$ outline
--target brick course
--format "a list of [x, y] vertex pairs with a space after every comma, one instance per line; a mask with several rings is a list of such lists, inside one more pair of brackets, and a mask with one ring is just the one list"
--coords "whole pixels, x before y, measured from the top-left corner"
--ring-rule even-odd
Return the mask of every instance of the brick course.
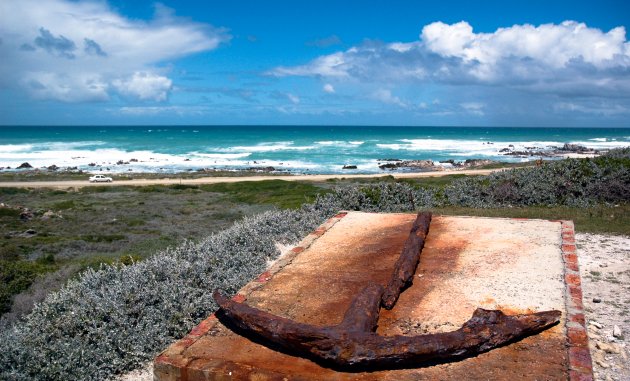
[[561, 237], [562, 241], [561, 246], [565, 268], [566, 298], [567, 308], [566, 327], [568, 340], [569, 376], [569, 381], [593, 381], [593, 376], [592, 361], [588, 344], [588, 336], [587, 332], [582, 299], [583, 295], [581, 285], [578, 260], [576, 249], [574, 231], [574, 226], [572, 221], [560, 221], [562, 225], [562, 230]]

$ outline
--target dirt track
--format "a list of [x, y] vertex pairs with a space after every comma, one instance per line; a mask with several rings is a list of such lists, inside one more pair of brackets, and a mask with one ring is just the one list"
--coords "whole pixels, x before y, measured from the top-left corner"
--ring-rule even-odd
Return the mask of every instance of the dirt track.
[[368, 174], [364, 175], [350, 174], [308, 175], [255, 176], [217, 177], [207, 177], [191, 179], [182, 179], [174, 177], [159, 179], [145, 179], [121, 180], [110, 183], [91, 183], [86, 180], [82, 181], [73, 180], [69, 181], [34, 181], [0, 182], [0, 187], [39, 188], [56, 188], [60, 189], [73, 188], [79, 188], [89, 186], [136, 186], [159, 185], [185, 184], [194, 185], [205, 184], [228, 183], [247, 181], [280, 180], [291, 181], [323, 181], [331, 179], [352, 178], [376, 178], [390, 175], [396, 178], [410, 178], [437, 177], [456, 174], [475, 175], [487, 175], [493, 172], [504, 170], [502, 169], [479, 169], [477, 170], [466, 170], [410, 173], [398, 173]]

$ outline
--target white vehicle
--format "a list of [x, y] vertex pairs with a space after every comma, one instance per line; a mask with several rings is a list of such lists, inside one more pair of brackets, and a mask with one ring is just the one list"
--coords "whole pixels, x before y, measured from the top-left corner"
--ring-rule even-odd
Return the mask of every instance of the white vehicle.
[[89, 182], [111, 182], [114, 180], [110, 177], [107, 177], [103, 175], [94, 175], [89, 178]]

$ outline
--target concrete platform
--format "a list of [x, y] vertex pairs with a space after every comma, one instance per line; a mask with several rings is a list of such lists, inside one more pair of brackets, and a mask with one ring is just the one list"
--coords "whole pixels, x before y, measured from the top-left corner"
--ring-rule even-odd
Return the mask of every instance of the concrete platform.
[[[500, 309], [509, 314], [557, 309], [564, 313], [560, 324], [542, 333], [474, 357], [455, 362], [438, 364], [421, 364], [416, 368], [363, 372], [340, 372], [321, 366], [310, 360], [275, 351], [232, 332], [211, 315], [187, 336], [164, 351], [155, 361], [154, 378], [159, 381], [238, 380], [506, 380], [583, 380], [593, 379], [581, 301], [581, 289], [574, 244], [572, 222], [554, 221], [434, 216], [413, 284], [401, 296], [393, 311], [381, 309], [378, 331], [381, 335], [414, 335], [455, 330], [470, 318], [475, 308]], [[330, 325], [338, 323], [354, 295], [371, 280], [386, 285], [416, 214], [375, 214], [352, 212], [332, 219], [306, 238], [265, 273], [242, 289], [235, 299], [280, 316], [315, 325]]]

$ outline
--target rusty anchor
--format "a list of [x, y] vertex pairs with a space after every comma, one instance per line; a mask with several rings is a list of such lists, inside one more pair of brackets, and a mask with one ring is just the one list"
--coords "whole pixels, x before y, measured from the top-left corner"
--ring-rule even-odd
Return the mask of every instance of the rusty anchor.
[[561, 315], [560, 311], [554, 310], [528, 314], [508, 315], [499, 310], [476, 309], [471, 318], [455, 331], [414, 336], [382, 336], [375, 333], [378, 323], [380, 307], [392, 309], [402, 290], [411, 284], [428, 231], [431, 218], [431, 213], [419, 213], [413, 225], [387, 287], [377, 284], [369, 284], [354, 298], [340, 323], [336, 325], [320, 327], [302, 323], [271, 314], [229, 299], [217, 290], [213, 293], [213, 297], [221, 309], [220, 314], [238, 327], [288, 351], [313, 357], [324, 362], [344, 367], [382, 367], [406, 365], [436, 360], [447, 361], [481, 353], [546, 329], [558, 323]]

